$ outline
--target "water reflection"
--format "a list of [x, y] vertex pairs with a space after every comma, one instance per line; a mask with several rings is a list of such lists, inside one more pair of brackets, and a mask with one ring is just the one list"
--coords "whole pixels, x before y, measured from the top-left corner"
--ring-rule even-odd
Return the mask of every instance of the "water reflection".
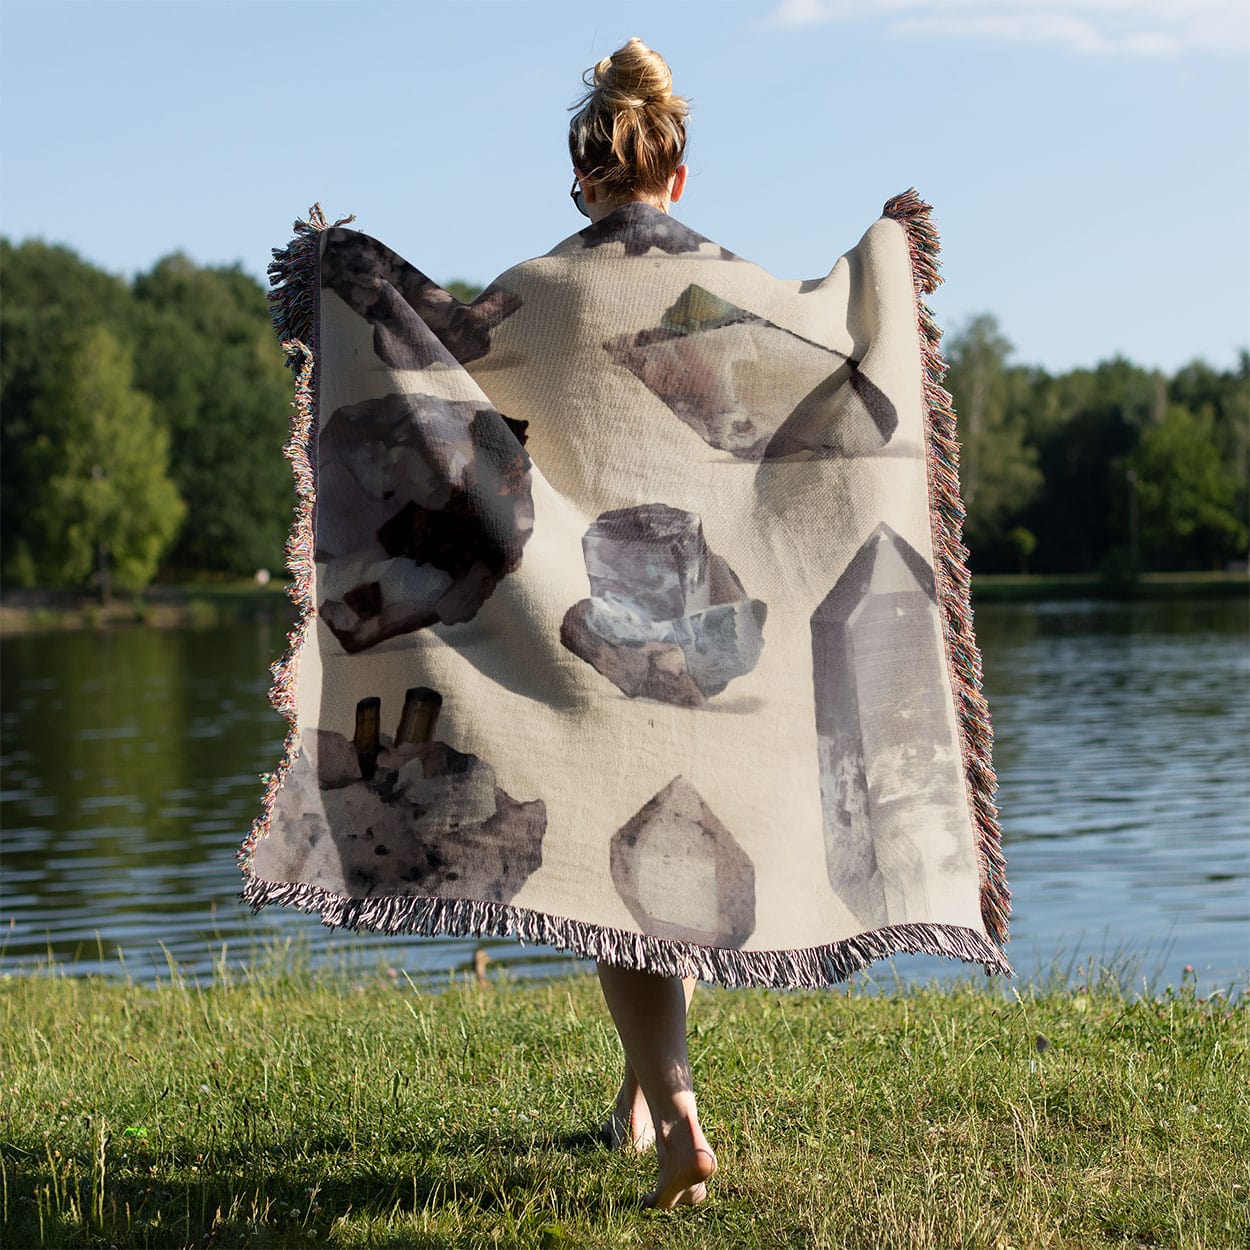
[[[477, 945], [521, 976], [585, 966], [553, 952], [506, 941], [383, 938], [329, 933], [312, 917], [272, 908], [255, 918], [237, 902], [236, 850], [260, 802], [260, 773], [275, 765], [285, 725], [267, 703], [268, 665], [285, 644], [282, 622], [259, 622], [207, 629], [129, 629], [15, 636], [0, 646], [0, 765], [3, 769], [3, 872], [0, 878], [0, 916], [8, 927], [0, 967], [11, 971], [47, 954], [79, 971], [119, 972], [119, 952], [137, 981], [168, 975], [167, 957], [194, 976], [209, 976], [217, 959], [251, 958], [266, 940], [296, 934], [306, 937], [316, 960], [377, 960], [435, 977], [470, 965]], [[1060, 956], [1125, 950], [1158, 957], [1158, 970], [1174, 981], [1188, 962], [1225, 985], [1250, 968], [1249, 706], [1246, 602], [1229, 600], [986, 604], [976, 611], [996, 743], [1014, 912], [1011, 957], [1024, 975]], [[897, 960], [902, 975], [926, 977], [949, 971], [943, 960]]]
[[1227, 983], [1250, 967], [1250, 808], [1247, 604], [1243, 601], [1050, 603], [1028, 608], [987, 605], [976, 617], [984, 639], [987, 693], [995, 716], [998, 765], [1015, 904], [1014, 951], [1075, 952], [1080, 946], [1156, 952], [1174, 980], [1185, 963], [1206, 970], [1208, 980]]

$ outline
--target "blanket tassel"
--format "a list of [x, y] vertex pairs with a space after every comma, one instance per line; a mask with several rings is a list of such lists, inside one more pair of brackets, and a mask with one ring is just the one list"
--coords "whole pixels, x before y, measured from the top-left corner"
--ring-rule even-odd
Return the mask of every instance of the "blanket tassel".
[[[316, 615], [314, 596], [314, 517], [317, 410], [315, 386], [315, 363], [318, 346], [319, 235], [330, 226], [319, 203], [310, 208], [308, 218], [294, 222], [294, 237], [285, 249], [274, 249], [269, 271], [272, 288], [268, 297], [273, 323], [296, 379], [290, 433], [282, 454], [291, 461], [297, 498], [294, 519], [285, 544], [286, 566], [292, 577], [286, 591], [297, 607], [297, 619], [288, 633], [286, 652], [270, 666], [269, 702], [289, 721], [282, 756], [275, 771], [259, 775], [264, 787], [260, 810], [236, 856], [246, 879], [251, 880], [251, 860], [256, 841], [268, 831], [276, 796], [299, 751], [296, 702], [299, 656]], [[354, 220], [349, 216], [332, 223], [338, 227]]]
[[940, 385], [947, 369], [940, 351], [941, 332], [923, 298], [943, 281], [938, 271], [939, 237], [930, 217], [932, 209], [912, 188], [886, 202], [882, 214], [899, 222], [906, 232], [913, 275], [922, 358], [928, 437], [927, 459], [935, 569], [948, 661], [957, 707], [957, 715], [970, 806], [976, 826], [982, 919], [987, 931], [1000, 946], [1007, 942], [1010, 903], [995, 795], [998, 782], [992, 765], [992, 725], [982, 689], [982, 661], [974, 636], [968, 551], [961, 538], [966, 511], [960, 495], [958, 429], [951, 395]]
[[511, 937], [525, 943], [537, 943], [583, 957], [668, 976], [691, 976], [732, 987], [820, 988], [845, 979], [878, 959], [900, 953], [930, 954], [982, 964], [987, 974], [1012, 975], [1010, 966], [993, 942], [973, 929], [953, 925], [909, 924], [883, 927], [839, 942], [803, 949], [753, 951], [709, 946], [648, 936], [496, 902], [428, 897], [346, 898], [309, 883], [265, 881], [249, 876], [242, 898], [255, 909], [275, 903], [319, 913], [323, 925], [396, 934]]

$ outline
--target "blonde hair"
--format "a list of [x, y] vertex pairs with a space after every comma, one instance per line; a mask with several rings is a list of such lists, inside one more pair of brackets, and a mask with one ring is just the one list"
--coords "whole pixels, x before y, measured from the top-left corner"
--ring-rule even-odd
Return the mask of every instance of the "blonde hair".
[[582, 78], [588, 89], [573, 108], [578, 110], [569, 125], [569, 149], [575, 167], [601, 184], [610, 195], [663, 193], [670, 178], [682, 162], [686, 144], [687, 100], [672, 94], [672, 74], [663, 58], [636, 37], [586, 71]]

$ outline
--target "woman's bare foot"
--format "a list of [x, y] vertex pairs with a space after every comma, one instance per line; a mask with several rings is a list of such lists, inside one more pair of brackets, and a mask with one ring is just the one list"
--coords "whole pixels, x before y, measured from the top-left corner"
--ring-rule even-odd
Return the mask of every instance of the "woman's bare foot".
[[697, 1205], [707, 1197], [706, 1183], [716, 1170], [717, 1160], [700, 1128], [686, 1042], [686, 1013], [696, 981], [629, 969], [600, 961], [597, 965], [604, 996], [621, 1040], [627, 1062], [625, 1080], [615, 1113], [619, 1128], [629, 1124], [622, 1136], [629, 1139], [645, 1123], [640, 1106], [635, 1114], [640, 1086], [654, 1127], [659, 1170], [657, 1187], [644, 1200], [644, 1205], [667, 1210], [678, 1205]]
[[601, 1137], [609, 1147], [629, 1149], [641, 1153], [651, 1148], [655, 1141], [655, 1133], [649, 1108], [636, 1080], [630, 1081], [628, 1075], [619, 1092], [613, 1109], [600, 1131]]
[[697, 1205], [707, 1198], [706, 1182], [717, 1170], [717, 1161], [696, 1119], [684, 1119], [662, 1127], [655, 1140], [660, 1169], [657, 1187], [644, 1200], [644, 1206], [665, 1209], [681, 1205]]

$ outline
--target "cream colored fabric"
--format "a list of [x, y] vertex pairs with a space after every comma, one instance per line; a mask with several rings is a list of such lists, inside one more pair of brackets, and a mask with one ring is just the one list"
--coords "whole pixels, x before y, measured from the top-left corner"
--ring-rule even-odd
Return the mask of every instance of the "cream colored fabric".
[[[783, 984], [834, 980], [833, 962], [797, 975], [795, 960], [814, 949], [929, 949], [997, 963], [981, 918], [977, 844], [936, 582], [923, 367], [907, 229], [885, 216], [819, 281], [780, 281], [646, 205], [634, 204], [504, 274], [465, 309], [378, 242], [346, 228], [321, 233], [317, 397], [314, 619], [294, 665], [297, 747], [247, 867], [253, 902], [288, 901], [319, 909], [328, 922], [422, 931], [518, 932], [626, 963]], [[395, 742], [408, 700], [409, 743]]]

